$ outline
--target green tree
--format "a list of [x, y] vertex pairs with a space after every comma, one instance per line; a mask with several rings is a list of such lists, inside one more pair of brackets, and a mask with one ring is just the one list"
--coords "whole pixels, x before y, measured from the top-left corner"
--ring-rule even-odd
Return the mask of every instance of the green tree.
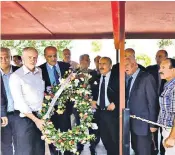
[[170, 46], [174, 44], [173, 43], [171, 39], [160, 39], [162, 40], [158, 41], [158, 44], [157, 42], [159, 49], [162, 49], [166, 47], [166, 46]]
[[137, 62], [141, 64], [145, 67], [149, 66], [151, 63], [151, 59], [148, 55], [144, 54], [141, 54], [137, 56], [136, 57]]
[[101, 50], [102, 46], [102, 45], [101, 41], [95, 40], [96, 41], [92, 41], [91, 45], [92, 47], [92, 51], [95, 52], [99, 52]]
[[17, 50], [15, 51], [19, 54], [17, 55], [21, 55], [22, 53], [23, 48], [28, 47], [33, 47], [37, 49], [39, 53], [39, 54], [43, 55], [44, 54], [44, 50], [46, 46], [55, 46], [58, 50], [58, 54], [61, 59], [63, 57], [62, 52], [62, 51], [64, 48], [68, 48], [70, 49], [72, 48], [71, 41], [72, 40], [2, 40], [0, 44], [1, 46], [10, 48], [12, 50]]

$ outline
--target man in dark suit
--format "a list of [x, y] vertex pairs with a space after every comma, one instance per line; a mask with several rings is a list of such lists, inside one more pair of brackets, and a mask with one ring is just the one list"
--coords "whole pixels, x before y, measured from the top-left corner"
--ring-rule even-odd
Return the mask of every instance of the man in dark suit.
[[[12, 73], [18, 69], [18, 67], [13, 66], [10, 64], [11, 56], [10, 49], [2, 47], [1, 46], [0, 61], [0, 67], [2, 87], [1, 88], [1, 103], [5, 102], [8, 104], [0, 110], [3, 112], [0, 114], [6, 116], [7, 119], [6, 119], [2, 121], [7, 121], [7, 120], [9, 121], [4, 123], [5, 128], [4, 126], [1, 130], [1, 147], [2, 155], [9, 155], [13, 154], [13, 151], [12, 142], [14, 146], [14, 151], [16, 148], [16, 140], [15, 125], [15, 121], [16, 117], [14, 114], [14, 103], [9, 86], [9, 79]], [[5, 108], [6, 106], [6, 110]], [[7, 124], [8, 122], [8, 126]]]
[[96, 108], [96, 112], [98, 117], [98, 121], [97, 125], [99, 126], [100, 132], [100, 136], [107, 152], [107, 155], [115, 155], [119, 154], [119, 81], [117, 76], [112, 76], [111, 70], [112, 66], [112, 62], [110, 58], [108, 57], [102, 57], [99, 61], [99, 67], [101, 75], [100, 79], [97, 81], [97, 85], [94, 88], [92, 92], [93, 96], [92, 107]]
[[[161, 62], [167, 58], [168, 58], [168, 54], [166, 50], [159, 50], [156, 54], [156, 60], [157, 64], [155, 65], [149, 66], [146, 68], [149, 73], [153, 76], [156, 82], [156, 85], [157, 91], [159, 95], [162, 93], [164, 85], [166, 81], [167, 80], [162, 79], [162, 81], [159, 74], [159, 70]], [[159, 148], [158, 145], [158, 129], [154, 134], [153, 136], [154, 140], [153, 138], [152, 149], [152, 155], [157, 155], [159, 151], [158, 148]], [[165, 151], [165, 150], [162, 143], [163, 138], [161, 135], [160, 148], [160, 154], [163, 155], [164, 155]], [[161, 131], [162, 129], [160, 128], [161, 133], [163, 131]]]
[[[45, 87], [46, 87], [45, 91], [47, 92], [47, 91], [52, 85], [56, 85], [59, 84], [59, 79], [64, 76], [65, 72], [69, 70], [70, 65], [68, 63], [57, 61], [57, 50], [56, 48], [52, 46], [49, 46], [45, 48], [44, 53], [45, 58], [47, 62], [41, 65], [40, 68], [42, 69], [42, 73], [43, 79], [45, 82]], [[51, 119], [56, 129], [60, 129], [62, 132], [65, 131], [66, 131], [71, 128], [70, 116], [71, 106], [67, 105], [66, 108], [65, 112], [61, 115], [60, 115], [55, 112], [54, 115], [52, 115]], [[49, 146], [51, 154], [52, 155], [57, 155], [58, 153], [58, 152], [55, 147], [51, 144]], [[68, 155], [71, 153], [66, 151], [66, 152], [63, 154]], [[57, 106], [54, 107], [57, 108]]]
[[7, 111], [7, 106], [8, 102], [5, 91], [4, 82], [3, 84], [2, 74], [0, 78], [1, 78], [1, 126], [4, 127], [8, 124]]
[[[157, 108], [158, 96], [157, 98], [156, 84], [154, 78], [147, 72], [142, 71], [138, 66], [135, 59], [132, 57], [127, 57], [125, 60], [125, 70], [126, 74], [130, 77], [127, 84], [126, 89], [126, 104], [127, 106], [130, 110], [130, 114], [133, 115], [156, 122], [157, 120], [158, 113]], [[131, 141], [132, 147], [136, 155], [151, 155], [151, 132], [154, 132], [158, 129], [152, 125], [142, 121], [134, 119], [131, 119], [130, 132], [131, 130]]]
[[[135, 53], [134, 49], [130, 48], [126, 48], [128, 49], [125, 49], [125, 57], [130, 57], [131, 56], [135, 58]], [[141, 70], [146, 71], [146, 68], [143, 66], [139, 64], [138, 65], [138, 66]]]

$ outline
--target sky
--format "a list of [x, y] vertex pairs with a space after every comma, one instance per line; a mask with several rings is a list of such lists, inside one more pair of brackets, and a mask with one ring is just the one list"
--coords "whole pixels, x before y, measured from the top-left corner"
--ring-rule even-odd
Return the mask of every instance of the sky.
[[[107, 56], [111, 58], [114, 65], [116, 62], [116, 51], [114, 46], [113, 39], [104, 39], [102, 40], [98, 40], [102, 42], [102, 48], [100, 52], [92, 52], [91, 49], [92, 48], [91, 43], [94, 40], [75, 40], [72, 42], [73, 48], [71, 49], [72, 55], [72, 60], [79, 62], [79, 56], [82, 54], [89, 54], [91, 59], [91, 63], [90, 68], [94, 68], [95, 67], [93, 61], [94, 63], [93, 59], [98, 55], [103, 56]], [[126, 40], [125, 48], [132, 48], [135, 50], [136, 54], [136, 56], [140, 54], [147, 54], [151, 59], [151, 64], [155, 64], [155, 57], [156, 53], [159, 49], [158, 45], [158, 41], [160, 41], [160, 39], [129, 39], [131, 40]], [[175, 55], [175, 39], [171, 41], [173, 41], [173, 45], [165, 48], [167, 51], [169, 55], [169, 57], [174, 57]]]
[[[93, 69], [95, 68], [94, 62], [94, 58], [98, 55], [103, 56], [107, 56], [111, 58], [114, 65], [116, 62], [116, 52], [113, 39], [100, 39], [102, 40], [97, 40], [101, 42], [102, 46], [101, 50], [98, 52], [92, 52], [92, 47], [91, 43], [95, 40], [72, 40], [72, 47], [71, 51], [72, 55], [72, 60], [78, 62], [79, 64], [79, 59], [80, 55], [85, 54], [89, 54], [90, 56], [91, 61], [90, 68]], [[147, 54], [151, 59], [151, 64], [155, 64], [155, 56], [157, 51], [159, 50], [158, 45], [158, 41], [160, 41], [160, 39], [129, 39], [131, 40], [126, 40], [125, 48], [132, 48], [135, 50], [136, 54], [136, 56], [140, 54]], [[173, 43], [174, 44], [164, 49], [168, 51], [169, 57], [175, 57], [175, 39], [172, 39]], [[43, 56], [39, 56], [37, 65], [39, 65], [45, 62], [45, 60]]]

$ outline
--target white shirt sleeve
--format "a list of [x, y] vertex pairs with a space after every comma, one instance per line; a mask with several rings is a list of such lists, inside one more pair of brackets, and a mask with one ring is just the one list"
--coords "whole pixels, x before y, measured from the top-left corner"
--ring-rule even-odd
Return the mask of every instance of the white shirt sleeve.
[[20, 78], [17, 74], [13, 73], [10, 77], [9, 82], [9, 84], [11, 92], [14, 102], [14, 106], [15, 110], [19, 110], [22, 113], [32, 113], [32, 111], [28, 105], [25, 101], [23, 96], [21, 82], [20, 83]]

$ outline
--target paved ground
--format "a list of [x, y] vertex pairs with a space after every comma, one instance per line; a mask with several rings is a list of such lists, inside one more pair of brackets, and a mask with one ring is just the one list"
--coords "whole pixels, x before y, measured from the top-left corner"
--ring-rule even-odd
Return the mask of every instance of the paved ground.
[[[97, 154], [98, 155], [107, 155], [106, 151], [101, 141], [100, 142], [97, 146], [96, 148]], [[83, 155], [90, 155], [89, 146], [89, 144], [86, 144], [84, 148], [84, 151], [80, 154]], [[48, 150], [48, 146], [46, 143], [46, 155], [50, 155], [49, 148]]]

